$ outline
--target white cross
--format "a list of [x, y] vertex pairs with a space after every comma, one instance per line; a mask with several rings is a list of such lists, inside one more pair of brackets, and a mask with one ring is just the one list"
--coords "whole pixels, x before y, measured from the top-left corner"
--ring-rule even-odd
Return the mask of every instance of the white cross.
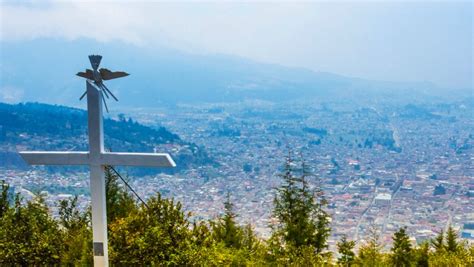
[[93, 243], [94, 261], [94, 266], [108, 266], [108, 250], [107, 227], [104, 165], [111, 165], [139, 166], [160, 167], [176, 167], [175, 163], [169, 154], [161, 153], [128, 153], [104, 152], [103, 126], [102, 105], [101, 106], [102, 96], [98, 89], [87, 81], [88, 128], [89, 130], [89, 151], [83, 152], [70, 151], [60, 152], [36, 151], [24, 151], [19, 153], [28, 164], [33, 165], [89, 165], [90, 171], [90, 182], [92, 213]]

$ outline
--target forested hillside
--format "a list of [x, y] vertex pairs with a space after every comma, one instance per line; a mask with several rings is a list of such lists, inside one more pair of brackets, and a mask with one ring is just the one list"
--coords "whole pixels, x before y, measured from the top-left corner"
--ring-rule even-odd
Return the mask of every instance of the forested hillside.
[[[19, 148], [33, 150], [88, 150], [87, 129], [87, 111], [63, 106], [50, 105], [37, 103], [22, 103], [14, 105], [0, 103], [0, 166], [19, 167], [25, 166], [15, 151]], [[162, 127], [152, 128], [141, 124], [120, 114], [119, 119], [104, 119], [105, 144], [106, 148], [114, 151], [143, 152], [153, 152], [154, 148], [168, 144], [170, 151], [162, 151], [172, 153], [179, 162], [180, 167], [184, 167], [190, 164], [207, 164], [212, 162], [203, 149], [192, 143], [185, 142], [177, 135]], [[179, 147], [180, 153], [173, 153], [173, 147]]]

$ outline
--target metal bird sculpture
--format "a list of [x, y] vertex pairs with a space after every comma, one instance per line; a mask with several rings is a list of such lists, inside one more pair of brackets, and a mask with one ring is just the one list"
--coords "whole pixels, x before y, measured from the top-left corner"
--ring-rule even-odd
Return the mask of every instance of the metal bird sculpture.
[[[113, 72], [105, 68], [98, 69], [102, 58], [102, 56], [98, 55], [90, 55], [89, 58], [92, 68], [92, 70], [88, 69], [84, 72], [79, 72], [75, 75], [91, 80], [92, 80], [95, 85], [99, 90], [102, 95], [103, 102], [105, 107], [108, 113], [108, 108], [104, 96], [109, 99], [109, 95], [115, 99], [113, 100], [119, 101], [113, 94], [105, 85], [103, 82], [105, 80], [109, 80], [124, 77], [129, 75], [127, 72], [119, 71]], [[81, 101], [87, 93], [86, 90], [80, 98]]]

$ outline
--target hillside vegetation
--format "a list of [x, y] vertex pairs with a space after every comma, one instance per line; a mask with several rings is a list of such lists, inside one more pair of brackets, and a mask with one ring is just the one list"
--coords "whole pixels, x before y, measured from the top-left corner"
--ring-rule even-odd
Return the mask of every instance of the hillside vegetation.
[[[87, 111], [69, 107], [36, 103], [22, 103], [14, 105], [0, 103], [0, 160], [0, 166], [17, 167], [24, 167], [23, 163], [16, 152], [16, 147], [32, 150], [88, 150], [87, 129]], [[168, 144], [179, 147], [180, 153], [175, 154], [171, 151], [163, 151], [172, 153], [181, 168], [194, 164], [208, 164], [212, 162], [204, 150], [195, 144], [184, 141], [177, 135], [162, 127], [152, 128], [141, 124], [120, 114], [118, 119], [104, 118], [105, 148], [115, 151], [132, 152], [153, 152], [154, 148], [164, 144]]]
[[[327, 242], [330, 231], [330, 219], [325, 210], [328, 203], [318, 185], [308, 183], [309, 174], [304, 163], [294, 161], [289, 155], [280, 174], [281, 184], [275, 193], [273, 216], [276, 220], [272, 227], [272, 236], [266, 241], [255, 236], [251, 225], [239, 226], [234, 219], [239, 215], [234, 212], [229, 194], [224, 205], [225, 209], [220, 217], [210, 221], [191, 221], [189, 213], [184, 212], [180, 203], [170, 199], [165, 199], [158, 193], [145, 203], [137, 203], [132, 197], [118, 182], [118, 178], [110, 168], [106, 168], [108, 228], [111, 264], [123, 266], [297, 266], [472, 266], [474, 262], [474, 247], [459, 239], [457, 234], [451, 226], [446, 233], [441, 232], [434, 240], [413, 246], [405, 228], [400, 228], [393, 236], [393, 246], [389, 252], [382, 251], [377, 228], [373, 228], [368, 241], [358, 244], [344, 236], [337, 244], [338, 253], [334, 254], [328, 250]], [[52, 219], [41, 195], [34, 201], [23, 203], [19, 195], [13, 196], [9, 193], [8, 185], [3, 184], [0, 196], [0, 265], [71, 265], [92, 266], [92, 240], [90, 224], [90, 211], [80, 212], [77, 207], [77, 198], [60, 202], [59, 219]]]

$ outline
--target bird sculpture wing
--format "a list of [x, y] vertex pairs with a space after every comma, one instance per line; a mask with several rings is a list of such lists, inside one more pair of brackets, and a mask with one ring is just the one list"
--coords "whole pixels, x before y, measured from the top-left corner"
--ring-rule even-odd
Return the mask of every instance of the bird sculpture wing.
[[84, 78], [92, 80], [94, 79], [93, 75], [93, 71], [89, 69], [86, 69], [86, 72], [78, 72], [76, 75]]
[[122, 77], [128, 76], [129, 74], [125, 72], [119, 71], [113, 72], [105, 68], [101, 68], [99, 71], [103, 80], [109, 80]]

